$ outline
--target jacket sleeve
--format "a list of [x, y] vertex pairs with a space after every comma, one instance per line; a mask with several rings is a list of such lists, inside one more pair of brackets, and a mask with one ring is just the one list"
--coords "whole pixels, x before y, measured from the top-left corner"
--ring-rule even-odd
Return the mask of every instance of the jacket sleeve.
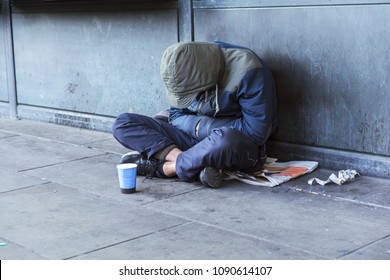
[[275, 121], [276, 117], [276, 94], [274, 81], [271, 72], [267, 66], [263, 62], [263, 68], [259, 68], [249, 71], [244, 78], [238, 93], [240, 104], [243, 116], [238, 125], [244, 133], [248, 135], [253, 141], [259, 145], [264, 144], [273, 128], [272, 125]]
[[[198, 115], [186, 109], [179, 109], [171, 107], [170, 112], [169, 123], [178, 128], [186, 133], [196, 139], [202, 140], [208, 136], [214, 128], [217, 128], [225, 126], [229, 126], [233, 119], [227, 118], [215, 118], [203, 115]], [[200, 121], [199, 131], [197, 136], [196, 133], [196, 127]]]
[[276, 113], [276, 94], [272, 74], [266, 66], [263, 68], [258, 68], [250, 70], [243, 78], [238, 88], [237, 93], [238, 98], [242, 113], [242, 117], [235, 119], [203, 118], [200, 120], [199, 135], [199, 139], [202, 139], [211, 133], [214, 128], [225, 126], [230, 126], [242, 132], [251, 138], [258, 145], [264, 144], [271, 129]]
[[169, 113], [169, 123], [174, 126], [178, 128], [194, 138], [197, 139], [195, 132], [196, 127], [202, 116], [198, 116], [194, 113], [187, 109], [180, 109], [172, 107], [171, 106]]

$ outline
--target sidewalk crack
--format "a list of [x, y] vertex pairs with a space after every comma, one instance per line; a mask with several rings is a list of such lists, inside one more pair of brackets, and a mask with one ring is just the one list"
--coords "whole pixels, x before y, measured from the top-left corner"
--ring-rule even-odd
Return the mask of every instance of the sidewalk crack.
[[337, 259], [339, 259], [345, 257], [354, 253], [370, 246], [377, 243], [390, 237], [390, 233], [389, 235], [387, 235], [383, 237], [366, 244], [360, 247], [355, 249], [356, 250], [352, 250], [336, 258]]
[[63, 161], [51, 164], [34, 167], [20, 170], [16, 171], [21, 173], [24, 172], [38, 169], [43, 168], [54, 166], [66, 163], [74, 162], [83, 160], [98, 157], [103, 156], [109, 154], [109, 153], [105, 152], [107, 153], [97, 155], [89, 156], [75, 159]]
[[49, 181], [44, 181], [46, 182], [39, 183], [32, 185], [24, 187], [14, 189], [1, 192], [0, 191], [0, 195], [18, 191], [32, 188], [37, 187], [44, 185], [50, 184], [53, 182]]

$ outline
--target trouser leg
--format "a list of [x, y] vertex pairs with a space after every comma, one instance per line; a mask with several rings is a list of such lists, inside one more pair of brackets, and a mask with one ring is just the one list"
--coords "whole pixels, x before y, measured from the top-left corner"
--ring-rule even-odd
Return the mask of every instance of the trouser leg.
[[256, 144], [252, 142], [250, 138], [244, 134], [232, 128], [224, 127], [225, 128], [216, 129], [206, 138], [194, 146], [178, 156], [176, 164], [176, 171], [180, 180], [188, 182], [195, 180], [202, 169], [209, 166], [232, 171], [242, 171], [247, 173], [251, 173], [260, 170], [265, 162], [265, 158], [260, 158], [259, 154], [263, 153], [261, 152]]
[[198, 141], [194, 139], [175, 127], [167, 123], [150, 117], [137, 114], [125, 113], [118, 116], [113, 126], [113, 136], [124, 146], [128, 148], [145, 154], [149, 157], [174, 143], [180, 150], [186, 150], [195, 145]]

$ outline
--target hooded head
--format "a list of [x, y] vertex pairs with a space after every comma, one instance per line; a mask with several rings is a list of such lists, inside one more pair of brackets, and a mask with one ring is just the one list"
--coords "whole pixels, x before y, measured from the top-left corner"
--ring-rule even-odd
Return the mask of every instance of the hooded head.
[[171, 106], [177, 108], [186, 108], [191, 104], [199, 92], [209, 89], [217, 84], [223, 71], [224, 65], [224, 58], [220, 49], [216, 44], [203, 42], [180, 42], [172, 45], [165, 50], [161, 62], [160, 73], [167, 89], [167, 99]]

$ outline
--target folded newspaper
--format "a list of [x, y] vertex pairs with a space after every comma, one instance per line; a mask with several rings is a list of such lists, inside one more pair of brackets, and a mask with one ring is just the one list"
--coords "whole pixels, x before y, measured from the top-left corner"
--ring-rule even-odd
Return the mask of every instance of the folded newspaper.
[[278, 162], [272, 158], [267, 158], [267, 162], [264, 166], [262, 170], [252, 174], [248, 174], [241, 172], [236, 172], [224, 171], [225, 175], [225, 180], [230, 180], [235, 179], [241, 181], [245, 183], [259, 186], [274, 187], [291, 180], [295, 178], [314, 171], [318, 166], [318, 162], [312, 161], [300, 161]]

